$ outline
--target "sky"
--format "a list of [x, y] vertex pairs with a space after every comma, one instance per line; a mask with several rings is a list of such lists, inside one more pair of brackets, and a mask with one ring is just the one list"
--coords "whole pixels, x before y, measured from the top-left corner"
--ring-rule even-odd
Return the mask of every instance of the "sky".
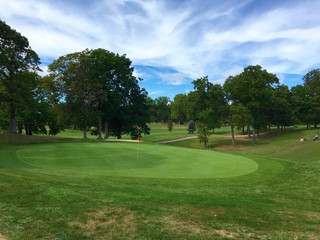
[[47, 66], [60, 56], [86, 49], [102, 48], [120, 54], [125, 54], [131, 59], [135, 76], [142, 78], [140, 85], [148, 91], [150, 97], [166, 96], [172, 99], [179, 93], [187, 93], [193, 90], [192, 80], [208, 75], [209, 80], [214, 83], [223, 84], [226, 78], [241, 73], [244, 68], [250, 65], [260, 65], [269, 72], [277, 75], [281, 83], [290, 87], [303, 83], [302, 78], [307, 72], [320, 67], [320, 0], [315, 0], [0, 0], [0, 19], [29, 39], [30, 46], [38, 53], [42, 63], [43, 74], [47, 74]]

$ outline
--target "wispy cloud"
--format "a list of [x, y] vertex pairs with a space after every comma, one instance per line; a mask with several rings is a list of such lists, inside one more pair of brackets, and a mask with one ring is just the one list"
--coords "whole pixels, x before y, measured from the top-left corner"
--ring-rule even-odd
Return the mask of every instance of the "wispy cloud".
[[238, 74], [243, 68], [250, 64], [259, 64], [271, 72], [278, 74], [285, 84], [288, 76], [298, 76], [319, 65], [320, 61], [320, 16], [318, 12], [320, 8], [320, 1], [316, 0], [299, 1], [295, 0], [271, 1], [249, 0], [244, 1], [230, 0], [225, 1], [211, 0], [196, 1], [156, 0], [145, 1], [141, 0], [94, 0], [90, 1], [72, 0], [68, 1], [58, 0], [27, 0], [0, 0], [0, 15], [2, 19], [29, 39], [31, 45], [46, 62], [68, 53], [82, 50], [86, 48], [94, 48], [101, 47], [122, 54], [127, 54], [137, 68], [135, 75], [144, 78], [146, 83], [153, 81], [157, 84], [161, 83], [176, 86], [182, 86], [186, 89], [192, 88], [189, 80], [208, 75], [211, 81], [221, 83], [230, 75]]

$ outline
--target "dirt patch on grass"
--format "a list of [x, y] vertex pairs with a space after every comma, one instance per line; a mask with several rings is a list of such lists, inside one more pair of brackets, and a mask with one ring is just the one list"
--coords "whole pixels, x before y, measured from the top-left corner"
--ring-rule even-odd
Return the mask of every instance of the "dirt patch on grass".
[[320, 220], [320, 212], [306, 211], [304, 214], [309, 218], [315, 220]]
[[[257, 236], [254, 234], [245, 230], [240, 227], [230, 226], [226, 226], [226, 229], [218, 229], [209, 225], [205, 225], [199, 222], [193, 222], [189, 220], [178, 220], [171, 216], [167, 216], [163, 218], [164, 223], [165, 221], [166, 230], [180, 234], [190, 236], [201, 236], [205, 238], [212, 239], [216, 237], [218, 238], [235, 239], [249, 239]], [[236, 230], [229, 230], [229, 228]], [[261, 240], [262, 238], [257, 237]]]
[[112, 208], [108, 209], [102, 209], [97, 211], [87, 212], [87, 222], [74, 221], [69, 223], [70, 226], [79, 229], [83, 231], [85, 236], [89, 237], [93, 237], [95, 239], [110, 239], [117, 238], [134, 239], [136, 230], [137, 229], [133, 212], [128, 209], [122, 208]]
[[6, 238], [4, 238], [0, 233], [0, 240], [6, 240]]
[[[240, 226], [236, 226], [228, 224], [221, 225], [221, 222], [218, 220], [221, 215], [227, 214], [227, 209], [223, 208], [201, 209], [192, 209], [192, 214], [189, 214], [189, 209], [175, 208], [178, 211], [162, 218], [166, 231], [173, 232], [174, 234], [178, 234], [182, 239], [186, 236], [191, 236], [200, 237], [211, 239], [219, 238], [230, 239], [250, 239], [252, 238], [263, 239], [258, 237], [261, 234], [255, 234], [249, 229]], [[191, 218], [188, 216], [194, 216]]]
[[[139, 142], [139, 141], [139, 140], [124, 139], [108, 139], [104, 141], [111, 142]], [[144, 141], [140, 141], [141, 142], [142, 142]]]

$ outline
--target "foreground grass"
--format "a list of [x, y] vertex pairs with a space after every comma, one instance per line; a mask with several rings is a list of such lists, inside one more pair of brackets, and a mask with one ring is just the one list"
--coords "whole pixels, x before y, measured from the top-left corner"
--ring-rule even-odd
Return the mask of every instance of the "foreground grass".
[[[210, 141], [211, 147], [217, 150], [227, 150], [254, 160], [260, 166], [254, 173], [238, 177], [199, 179], [184, 179], [125, 177], [101, 175], [97, 176], [88, 175], [80, 176], [75, 174], [58, 176], [45, 173], [25, 171], [8, 160], [17, 158], [16, 149], [35, 148], [41, 147], [43, 143], [0, 144], [0, 233], [8, 239], [214, 239], [320, 239], [320, 233], [320, 153], [319, 142], [310, 141], [303, 144], [298, 143], [299, 135], [312, 136], [314, 131], [300, 131], [272, 138], [260, 138], [257, 145], [253, 146], [250, 140], [239, 138], [235, 147], [230, 146], [230, 137], [224, 133], [213, 135]], [[185, 147], [202, 148], [193, 140], [173, 144]], [[149, 138], [144, 144], [157, 141], [165, 135], [158, 129], [159, 134]], [[180, 148], [172, 147], [173, 151]]]

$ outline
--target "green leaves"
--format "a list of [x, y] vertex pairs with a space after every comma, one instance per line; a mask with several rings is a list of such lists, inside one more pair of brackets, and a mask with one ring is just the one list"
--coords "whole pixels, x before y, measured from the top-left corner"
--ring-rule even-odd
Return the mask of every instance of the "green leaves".
[[[50, 76], [46, 79], [50, 82], [45, 85], [50, 89], [61, 91], [61, 93], [52, 94], [53, 97], [60, 97], [60, 101], [65, 101], [72, 116], [73, 124], [85, 130], [88, 126], [97, 126], [97, 120], [102, 118], [110, 128], [110, 133], [119, 137], [124, 133], [131, 133], [135, 136], [138, 131], [148, 133], [149, 130], [146, 124], [149, 120], [148, 106], [146, 98], [147, 94], [145, 90], [139, 88], [138, 81], [133, 75], [133, 69], [131, 66], [131, 61], [124, 55], [121, 56], [103, 49], [98, 49], [90, 50], [86, 50], [62, 56], [49, 66]], [[101, 130], [99, 127], [99, 136], [101, 136]]]
[[16, 131], [16, 109], [24, 104], [25, 100], [25, 95], [30, 93], [26, 91], [34, 90], [31, 86], [27, 86], [23, 77], [25, 73], [35, 74], [39, 69], [40, 60], [38, 56], [31, 48], [27, 39], [4, 22], [0, 20], [0, 67], [1, 95], [0, 99], [8, 105], [10, 109], [10, 121], [8, 131], [15, 133]]
[[190, 94], [192, 100], [193, 98], [194, 103], [192, 111], [196, 121], [197, 122], [199, 138], [200, 142], [203, 142], [205, 147], [208, 141], [208, 136], [210, 135], [210, 131], [221, 126], [223, 119], [225, 115], [226, 106], [226, 102], [222, 88], [220, 85], [209, 82], [208, 77], [203, 77], [193, 81], [194, 87], [194, 92]]
[[[279, 83], [278, 78], [273, 74], [268, 73], [265, 69], [264, 71], [261, 66], [257, 65], [258, 66], [249, 66], [244, 69], [242, 73], [233, 77], [231, 76], [227, 79], [224, 85], [224, 90], [229, 101], [235, 104], [242, 103], [240, 104], [249, 110], [252, 118], [253, 129], [260, 129], [264, 127], [267, 123], [267, 114], [268, 105], [271, 101], [273, 86]], [[253, 134], [254, 140], [255, 142], [255, 134]]]

